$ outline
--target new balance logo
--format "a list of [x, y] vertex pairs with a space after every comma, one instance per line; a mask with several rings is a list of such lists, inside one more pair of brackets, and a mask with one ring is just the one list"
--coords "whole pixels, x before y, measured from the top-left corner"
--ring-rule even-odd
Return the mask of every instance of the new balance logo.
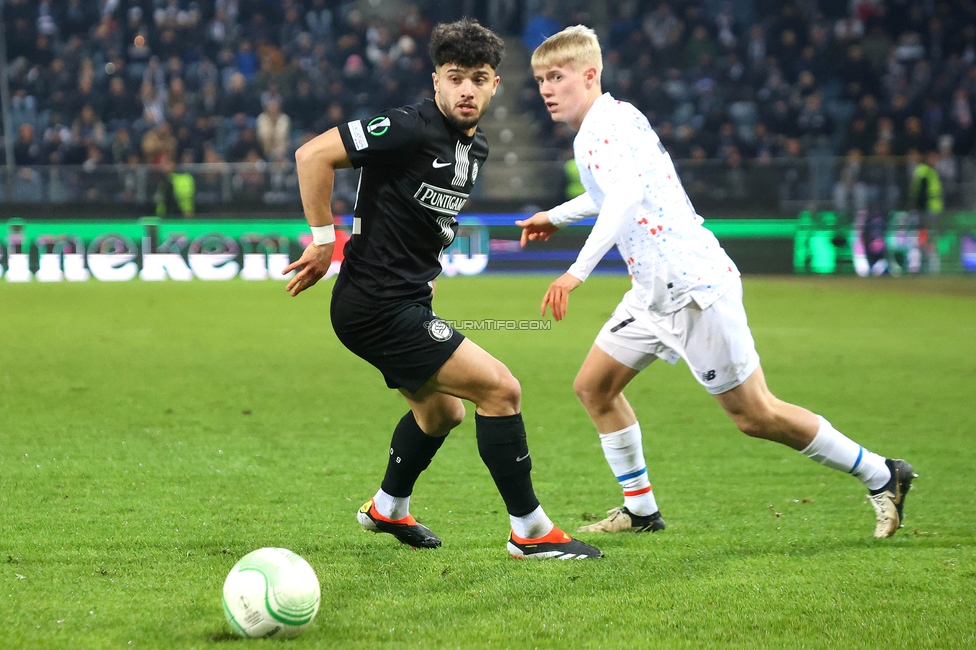
[[436, 169], [446, 167], [452, 164], [449, 162], [442, 162], [436, 157], [432, 163], [432, 167]]
[[703, 381], [713, 381], [716, 377], [716, 370], [711, 370], [704, 372], [700, 375]]

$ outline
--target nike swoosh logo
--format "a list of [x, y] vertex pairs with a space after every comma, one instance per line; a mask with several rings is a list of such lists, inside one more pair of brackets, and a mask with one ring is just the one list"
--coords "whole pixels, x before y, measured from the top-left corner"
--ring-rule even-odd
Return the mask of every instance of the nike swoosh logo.
[[523, 456], [519, 457], [516, 458], [516, 462], [520, 462], [524, 460], [529, 457], [529, 453], [527, 453]]
[[453, 163], [447, 162], [442, 162], [438, 160], [440, 159], [435, 158], [435, 159], [432, 163], [432, 167], [436, 169], [437, 168], [442, 168], [448, 166], [449, 166]]

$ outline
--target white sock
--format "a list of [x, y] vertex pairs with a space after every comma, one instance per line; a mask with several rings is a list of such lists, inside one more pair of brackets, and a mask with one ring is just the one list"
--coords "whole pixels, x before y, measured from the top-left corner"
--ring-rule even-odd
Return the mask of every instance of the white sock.
[[642, 438], [639, 422], [631, 426], [615, 432], [600, 435], [601, 444], [607, 461], [623, 491], [625, 507], [634, 514], [644, 516], [654, 514], [658, 508], [647, 473], [642, 447]]
[[860, 480], [870, 490], [881, 489], [890, 479], [890, 472], [883, 457], [864, 448], [838, 431], [823, 417], [819, 416], [820, 426], [814, 439], [801, 453], [823, 465], [851, 474]]
[[395, 497], [380, 489], [373, 498], [374, 506], [379, 514], [394, 521], [407, 517], [409, 513], [409, 508], [410, 496], [404, 497]]
[[554, 527], [554, 523], [548, 518], [540, 504], [534, 511], [523, 517], [510, 516], [511, 525], [513, 533], [517, 536], [524, 539], [535, 539], [546, 536]]

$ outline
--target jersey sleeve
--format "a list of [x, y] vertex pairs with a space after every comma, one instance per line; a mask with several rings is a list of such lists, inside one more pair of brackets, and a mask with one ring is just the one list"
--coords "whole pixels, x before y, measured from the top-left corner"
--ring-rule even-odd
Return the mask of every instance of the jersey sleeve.
[[562, 227], [569, 223], [575, 222], [587, 217], [598, 215], [599, 210], [592, 198], [586, 192], [560, 205], [550, 209], [548, 213], [551, 225], [558, 227]]
[[391, 109], [370, 119], [354, 120], [337, 127], [348, 156], [354, 167], [358, 168], [376, 162], [388, 163], [412, 151], [423, 140], [424, 132], [423, 120], [416, 109], [412, 107]]
[[630, 219], [633, 219], [643, 197], [640, 186], [630, 183], [619, 183], [608, 188], [607, 195], [596, 221], [576, 261], [567, 272], [584, 282], [596, 266], [617, 241], [625, 230]]
[[616, 242], [636, 214], [643, 198], [643, 184], [625, 134], [616, 134], [607, 138], [595, 148], [589, 163], [594, 180], [605, 195], [597, 220], [575, 262], [567, 271], [584, 282], [597, 264]]

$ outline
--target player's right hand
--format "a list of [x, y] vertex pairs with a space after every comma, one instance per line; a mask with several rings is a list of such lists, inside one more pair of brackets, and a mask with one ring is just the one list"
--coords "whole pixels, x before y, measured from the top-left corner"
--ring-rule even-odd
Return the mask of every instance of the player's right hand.
[[514, 224], [523, 228], [521, 236], [521, 247], [525, 247], [529, 241], [547, 241], [553, 233], [559, 229], [556, 226], [552, 225], [549, 219], [548, 212], [544, 211], [535, 214], [527, 220], [517, 220]]
[[284, 268], [281, 274], [286, 275], [293, 271], [298, 271], [294, 277], [286, 284], [286, 289], [292, 296], [296, 296], [303, 291], [311, 287], [327, 273], [331, 264], [335, 242], [327, 244], [319, 245], [312, 243], [307, 246], [300, 259]]

